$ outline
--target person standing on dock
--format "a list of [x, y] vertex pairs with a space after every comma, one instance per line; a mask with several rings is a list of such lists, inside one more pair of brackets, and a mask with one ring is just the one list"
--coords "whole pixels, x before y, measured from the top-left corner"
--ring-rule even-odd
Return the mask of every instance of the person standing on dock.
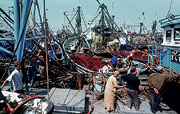
[[164, 89], [166, 84], [170, 83], [173, 84], [171, 83], [176, 84], [174, 83], [179, 84], [180, 84], [180, 76], [179, 76], [180, 74], [175, 74], [177, 75], [170, 76], [169, 73], [164, 70], [163, 67], [159, 66], [156, 69], [157, 72], [155, 73], [153, 73], [149, 76], [148, 81], [150, 92], [150, 102], [151, 110], [154, 114], [155, 113], [159, 110], [160, 110], [160, 105], [159, 107], [161, 96], [161, 94], [160, 94]]
[[136, 75], [137, 73], [136, 68], [131, 68], [130, 72], [131, 73], [127, 75], [123, 75], [122, 78], [123, 79], [127, 82], [126, 86], [127, 98], [127, 108], [129, 111], [132, 107], [133, 102], [134, 104], [134, 106], [136, 110], [139, 110], [140, 106], [138, 95], [139, 88], [140, 82], [140, 81]]
[[113, 75], [109, 77], [109, 78], [105, 87], [104, 102], [104, 108], [107, 109], [108, 112], [115, 111], [115, 103], [116, 89], [118, 88], [122, 88], [125, 86], [119, 86], [117, 83], [117, 79], [116, 78], [118, 77], [119, 73], [118, 71], [115, 71]]
[[24, 93], [23, 90], [23, 81], [22, 83], [23, 74], [21, 69], [21, 65], [20, 62], [16, 62], [14, 63], [15, 69], [10, 75], [4, 82], [1, 87], [2, 91], [4, 86], [7, 82], [7, 81], [11, 82], [12, 80], [13, 86], [13, 91], [17, 93]]

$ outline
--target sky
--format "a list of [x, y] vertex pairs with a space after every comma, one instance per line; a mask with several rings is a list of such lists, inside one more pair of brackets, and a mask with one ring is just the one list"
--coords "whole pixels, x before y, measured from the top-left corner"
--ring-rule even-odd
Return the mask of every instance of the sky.
[[[136, 25], [140, 23], [140, 21], [143, 21], [145, 26], [149, 29], [150, 29], [151, 25], [154, 20], [159, 20], [166, 17], [168, 10], [169, 10], [171, 1], [173, 1], [172, 4], [170, 12], [174, 14], [180, 14], [180, 0], [99, 0], [101, 3], [104, 2], [108, 9], [111, 14], [115, 13], [115, 21], [118, 25], [122, 25], [124, 23], [131, 25]], [[62, 25], [65, 24], [63, 12], [68, 11], [72, 11], [73, 9], [77, 9], [79, 3], [83, 11], [86, 21], [90, 20], [97, 15], [96, 14], [99, 5], [98, 4], [96, 0], [46, 0], [47, 17], [50, 27], [53, 31], [55, 31], [62, 28]], [[0, 7], [7, 11], [8, 7], [14, 5], [12, 4], [13, 0], [0, 0]], [[42, 5], [43, 0], [38, 0], [41, 8], [42, 17], [43, 15], [43, 3]], [[142, 12], [144, 12], [144, 17], [142, 17]], [[158, 30], [160, 27], [159, 22], [158, 24]]]

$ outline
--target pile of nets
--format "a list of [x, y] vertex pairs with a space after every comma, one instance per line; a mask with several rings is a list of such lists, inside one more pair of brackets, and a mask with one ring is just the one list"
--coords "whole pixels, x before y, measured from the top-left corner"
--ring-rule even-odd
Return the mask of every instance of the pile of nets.
[[103, 58], [101, 57], [102, 58], [98, 58], [88, 55], [84, 53], [78, 53], [74, 55], [70, 55], [70, 57], [73, 61], [82, 66], [93, 71], [97, 71], [105, 65], [105, 62], [102, 61]]

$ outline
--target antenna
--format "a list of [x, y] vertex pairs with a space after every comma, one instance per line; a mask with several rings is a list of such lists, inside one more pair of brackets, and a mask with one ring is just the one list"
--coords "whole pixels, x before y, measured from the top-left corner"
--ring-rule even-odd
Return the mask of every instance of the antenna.
[[155, 19], [157, 20], [157, 15], [158, 15], [156, 11], [156, 15]]
[[167, 18], [170, 12], [173, 1], [174, 0], [171, 0], [170, 6], [168, 11], [167, 16]]
[[80, 6], [80, 0], [78, 0], [78, 6]]
[[114, 0], [112, 0], [112, 15], [114, 16], [115, 15], [114, 10]]

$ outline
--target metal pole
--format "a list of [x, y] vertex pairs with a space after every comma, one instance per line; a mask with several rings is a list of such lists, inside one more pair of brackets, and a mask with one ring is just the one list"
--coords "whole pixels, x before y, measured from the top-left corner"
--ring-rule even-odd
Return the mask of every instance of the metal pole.
[[[24, 1], [24, 2], [22, 10], [22, 15], [20, 21], [21, 19], [20, 24], [20, 26], [18, 39], [21, 39], [19, 46], [17, 50], [17, 61], [21, 61], [21, 60], [23, 56], [24, 47], [25, 43], [26, 34], [27, 28], [27, 23], [29, 15], [30, 9], [31, 9], [32, 1], [33, 0], [27, 0], [29, 1]], [[20, 38], [21, 37], [23, 38]]]
[[37, 5], [36, 3], [37, 7], [39, 16], [41, 26], [42, 34], [45, 35], [44, 28], [44, 27], [41, 16], [40, 12], [39, 3], [38, 5], [38, 0], [36, 0]]
[[49, 82], [48, 69], [48, 55], [47, 42], [47, 38], [46, 25], [46, 13], [45, 4], [45, 0], [43, 0], [44, 2], [43, 1], [44, 9], [44, 19], [45, 33], [45, 42], [46, 56], [46, 68], [47, 82], [47, 88], [48, 100], [50, 98], [49, 95]]
[[162, 50], [161, 52], [161, 46], [160, 49], [160, 67], [161, 65], [161, 54]]
[[14, 50], [17, 46], [17, 44], [19, 36], [19, 30], [20, 26], [19, 28], [20, 25], [19, 12], [18, 13], [19, 9], [19, 5], [18, 7], [19, 1], [20, 0], [13, 0], [14, 6], [13, 10], [14, 8], [14, 37], [15, 41], [14, 46]]
[[149, 66], [149, 61], [150, 49], [149, 44], [148, 46], [148, 64]]
[[170, 67], [170, 75], [172, 75], [172, 69], [171, 71], [172, 62], [171, 64], [172, 61], [171, 60], [172, 56], [171, 49], [169, 49], [170, 51], [169, 50], [169, 55]]
[[154, 46], [152, 46], [152, 61], [151, 59], [152, 66], [153, 68], [153, 58], [154, 50]]

